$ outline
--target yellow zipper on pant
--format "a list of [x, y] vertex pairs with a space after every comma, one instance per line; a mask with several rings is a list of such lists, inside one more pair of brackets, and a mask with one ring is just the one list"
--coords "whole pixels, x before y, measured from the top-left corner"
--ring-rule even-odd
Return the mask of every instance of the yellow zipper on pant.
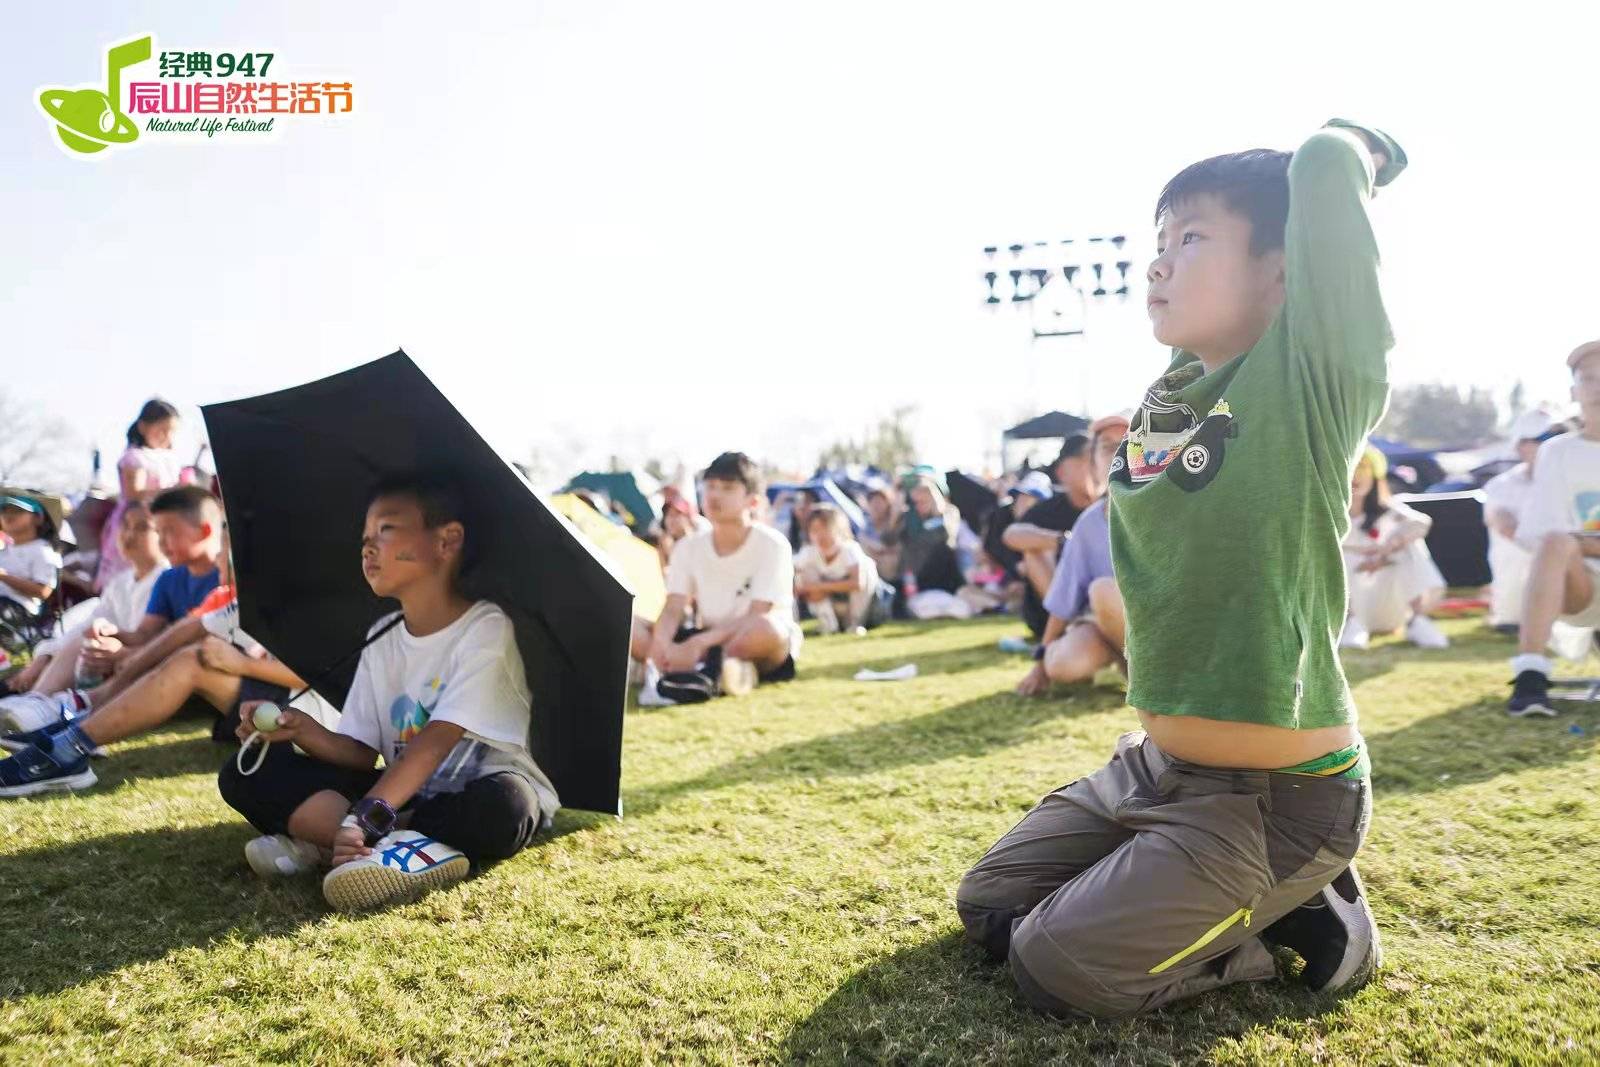
[[1195, 942], [1151, 969], [1148, 973], [1155, 974], [1163, 972], [1213, 941], [1242, 918], [1245, 926], [1249, 927], [1253, 911], [1248, 907], [1242, 907], [1208, 930]]

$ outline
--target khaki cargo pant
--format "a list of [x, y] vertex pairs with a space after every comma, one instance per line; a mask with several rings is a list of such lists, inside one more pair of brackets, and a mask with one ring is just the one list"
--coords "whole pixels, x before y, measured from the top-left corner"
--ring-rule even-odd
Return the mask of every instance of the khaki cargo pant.
[[1048, 795], [968, 872], [957, 891], [957, 908], [969, 938], [1009, 963], [1021, 992], [1038, 1008], [1058, 1015], [1074, 1011], [1105, 1018], [1131, 1015], [1235, 982], [1268, 979], [1276, 974], [1273, 957], [1257, 936], [1266, 926], [1311, 897], [1349, 865], [1365, 836], [1370, 818], [1369, 781], [1210, 768], [1173, 760], [1138, 730], [1121, 737], [1107, 766]]

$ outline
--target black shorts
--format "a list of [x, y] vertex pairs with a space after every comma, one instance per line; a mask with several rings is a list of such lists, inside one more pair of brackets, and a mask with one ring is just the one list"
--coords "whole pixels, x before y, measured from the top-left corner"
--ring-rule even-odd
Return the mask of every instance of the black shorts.
[[[411, 828], [462, 851], [476, 868], [508, 858], [532, 843], [540, 827], [542, 818], [538, 798], [531, 784], [518, 774], [501, 772], [473, 780], [463, 790], [411, 801], [401, 808]], [[383, 772], [377, 769], [358, 770], [332, 765], [296, 752], [292, 745], [280, 742], [269, 745], [261, 767], [252, 775], [242, 774], [231, 756], [220, 769], [218, 783], [222, 798], [263, 834], [287, 833], [289, 816], [310, 797], [322, 791], [334, 791], [352, 802], [368, 794]]]

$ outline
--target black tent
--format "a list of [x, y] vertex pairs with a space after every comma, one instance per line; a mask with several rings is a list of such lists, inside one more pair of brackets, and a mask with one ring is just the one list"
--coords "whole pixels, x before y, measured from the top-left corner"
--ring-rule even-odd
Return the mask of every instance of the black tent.
[[1001, 446], [1001, 465], [1003, 469], [1010, 469], [1010, 445], [1016, 441], [1062, 440], [1075, 434], [1086, 433], [1090, 424], [1087, 419], [1059, 411], [1051, 411], [1024, 421], [1003, 432]]

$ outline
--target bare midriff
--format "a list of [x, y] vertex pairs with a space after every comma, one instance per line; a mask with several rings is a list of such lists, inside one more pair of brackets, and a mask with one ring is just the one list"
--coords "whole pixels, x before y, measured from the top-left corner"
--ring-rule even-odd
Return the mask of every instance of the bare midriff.
[[1164, 753], [1184, 761], [1209, 767], [1269, 770], [1293, 766], [1354, 744], [1360, 735], [1353, 724], [1311, 729], [1296, 729], [1183, 715], [1165, 715], [1138, 711], [1140, 722], [1147, 734]]

